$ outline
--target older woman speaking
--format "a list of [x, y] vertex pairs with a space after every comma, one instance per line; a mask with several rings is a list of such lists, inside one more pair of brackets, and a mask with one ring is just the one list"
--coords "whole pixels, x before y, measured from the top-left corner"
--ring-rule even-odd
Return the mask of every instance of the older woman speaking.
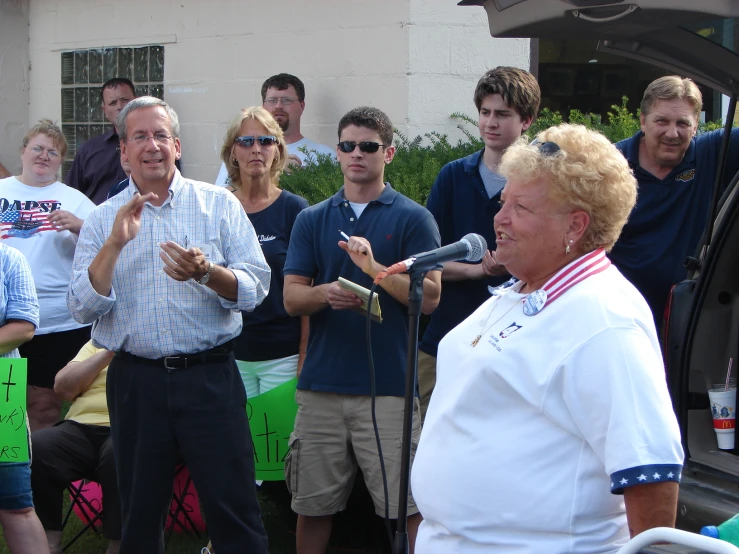
[[611, 553], [634, 535], [653, 526], [674, 526], [683, 455], [678, 426], [670, 404], [654, 322], [645, 300], [606, 258], [636, 201], [636, 183], [624, 158], [604, 137], [581, 126], [562, 125], [543, 131], [532, 144], [517, 143], [504, 155], [500, 170], [507, 179], [495, 225], [497, 240], [496, 258], [519, 281], [497, 288], [490, 299], [441, 341], [438, 356], [438, 378], [413, 466], [412, 491], [424, 518], [415, 550], [425, 553]]

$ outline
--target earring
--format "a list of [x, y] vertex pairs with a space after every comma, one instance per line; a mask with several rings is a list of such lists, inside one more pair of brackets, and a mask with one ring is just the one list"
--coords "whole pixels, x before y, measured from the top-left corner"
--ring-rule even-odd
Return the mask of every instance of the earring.
[[571, 245], [573, 244], [573, 240], [571, 238], [566, 246], [565, 254], [567, 255], [570, 253], [571, 249]]
[[238, 160], [234, 157], [232, 157], [232, 163], [234, 166], [238, 166], [239, 164], [238, 165]]

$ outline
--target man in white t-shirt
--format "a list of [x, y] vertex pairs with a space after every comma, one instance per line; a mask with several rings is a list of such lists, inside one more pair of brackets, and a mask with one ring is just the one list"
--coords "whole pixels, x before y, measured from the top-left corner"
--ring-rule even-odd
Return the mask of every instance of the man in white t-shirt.
[[[332, 160], [336, 160], [335, 148], [324, 145], [303, 136], [301, 132], [300, 121], [305, 108], [305, 86], [298, 77], [286, 73], [282, 73], [269, 78], [262, 84], [261, 93], [264, 108], [270, 112], [282, 129], [288, 150], [288, 166], [300, 167], [317, 162], [317, 154], [330, 156]], [[230, 183], [225, 165], [222, 163], [215, 184], [221, 186], [228, 186]]]

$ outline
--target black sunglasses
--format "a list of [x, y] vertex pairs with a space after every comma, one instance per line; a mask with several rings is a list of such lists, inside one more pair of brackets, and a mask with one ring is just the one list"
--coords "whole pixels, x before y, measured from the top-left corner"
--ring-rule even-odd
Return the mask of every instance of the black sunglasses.
[[528, 145], [533, 146], [537, 146], [541, 154], [545, 156], [549, 156], [561, 151], [560, 145], [550, 141], [543, 142], [539, 142], [538, 139], [535, 139]]
[[234, 142], [246, 148], [253, 147], [255, 140], [258, 141], [261, 146], [269, 146], [274, 145], [277, 141], [276, 137], [272, 135], [265, 135], [261, 136], [240, 136], [235, 138]]
[[377, 152], [380, 147], [386, 147], [389, 145], [379, 144], [381, 143], [367, 141], [358, 143], [354, 141], [342, 141], [337, 144], [338, 149], [345, 153], [349, 153], [353, 152], [356, 147], [359, 146], [360, 151], [364, 153], [373, 153]]

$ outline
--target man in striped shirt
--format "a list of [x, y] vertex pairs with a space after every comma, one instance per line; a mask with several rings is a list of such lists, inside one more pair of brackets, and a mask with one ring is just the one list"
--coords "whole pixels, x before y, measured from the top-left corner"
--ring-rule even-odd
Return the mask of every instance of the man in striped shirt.
[[271, 276], [255, 233], [237, 199], [225, 189], [182, 178], [174, 163], [180, 155], [178, 116], [163, 100], [143, 96], [126, 105], [118, 120], [122, 155], [131, 165], [131, 186], [93, 211], [82, 230], [78, 243], [68, 297], [69, 308], [79, 322], [97, 321], [92, 335], [95, 345], [117, 352], [108, 369], [107, 393], [122, 508], [121, 553], [163, 552], [163, 523], [170, 500], [176, 462], [182, 457], [191, 473], [207, 518], [213, 543], [219, 554], [269, 552], [256, 497], [252, 446], [246, 412], [246, 395], [233, 355], [231, 340], [241, 332], [241, 311], [252, 311], [267, 295]]

